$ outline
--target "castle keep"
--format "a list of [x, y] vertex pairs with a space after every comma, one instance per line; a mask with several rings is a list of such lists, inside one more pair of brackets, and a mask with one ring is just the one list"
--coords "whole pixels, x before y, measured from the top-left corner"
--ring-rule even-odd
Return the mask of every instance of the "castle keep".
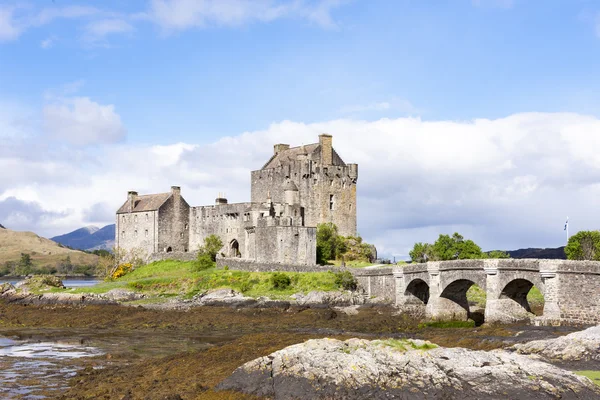
[[346, 164], [333, 148], [331, 135], [319, 135], [319, 143], [290, 148], [287, 144], [274, 145], [274, 154], [261, 169], [251, 173], [251, 202], [230, 204], [220, 195], [214, 205], [190, 207], [181, 194], [180, 187], [173, 186], [170, 193], [139, 195], [134, 191], [130, 191], [126, 202], [117, 210], [116, 227], [116, 247], [127, 250], [138, 249], [149, 256], [158, 253], [183, 252], [195, 252], [203, 244], [204, 238], [212, 234], [219, 236], [225, 245], [221, 252], [225, 257], [238, 258], [259, 263], [274, 263], [294, 265], [316, 265], [316, 227], [319, 223], [331, 222], [337, 225], [341, 236], [356, 236], [356, 185], [359, 167], [355, 164]]

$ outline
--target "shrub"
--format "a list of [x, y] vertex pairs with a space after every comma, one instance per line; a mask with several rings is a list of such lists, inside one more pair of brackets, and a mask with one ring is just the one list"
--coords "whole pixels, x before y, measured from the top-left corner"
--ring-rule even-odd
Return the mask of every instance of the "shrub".
[[278, 289], [282, 290], [287, 288], [291, 285], [291, 281], [290, 277], [286, 274], [284, 273], [276, 272], [271, 275], [271, 283], [274, 289]]
[[210, 253], [206, 252], [206, 251], [201, 250], [198, 252], [198, 256], [194, 266], [197, 271], [200, 271], [209, 269], [215, 267], [215, 263], [212, 258]]
[[130, 263], [123, 263], [118, 266], [112, 274], [111, 277], [113, 279], [117, 279], [125, 275], [130, 272], [134, 269], [132, 264]]
[[355, 291], [358, 287], [358, 283], [356, 279], [352, 273], [348, 271], [341, 271], [335, 273], [335, 284], [339, 287], [345, 290]]

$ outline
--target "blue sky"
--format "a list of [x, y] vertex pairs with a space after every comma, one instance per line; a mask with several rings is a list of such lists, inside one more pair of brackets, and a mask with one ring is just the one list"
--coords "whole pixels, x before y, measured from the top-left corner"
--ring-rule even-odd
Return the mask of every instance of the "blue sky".
[[[433, 241], [438, 233], [459, 229], [487, 248], [558, 246], [563, 239], [561, 229], [568, 211], [576, 208], [572, 222], [583, 228], [597, 228], [599, 222], [584, 213], [600, 167], [589, 147], [597, 143], [600, 94], [600, 2], [589, 0], [388, 0], [218, 0], [91, 1], [41, 0], [24, 2], [7, 0], [0, 2], [0, 107], [0, 167], [18, 169], [19, 179], [0, 178], [0, 223], [52, 235], [89, 223], [110, 223], [108, 211], [89, 218], [90, 210], [110, 210], [119, 204], [124, 188], [163, 192], [174, 181], [186, 181], [193, 204], [209, 201], [217, 191], [228, 191], [244, 202], [249, 196], [249, 170], [259, 168], [274, 142], [314, 142], [319, 129], [333, 129], [334, 140], [348, 162], [358, 161], [368, 180], [359, 180], [359, 230], [391, 255], [402, 257], [416, 240]], [[484, 198], [471, 205], [466, 199], [513, 186], [516, 194], [507, 204]], [[134, 152], [141, 157], [129, 177], [111, 157]], [[158, 152], [171, 161], [150, 173], [138, 164]], [[381, 198], [402, 208], [394, 208], [394, 219], [376, 213]], [[356, 148], [367, 148], [371, 138], [380, 138], [368, 155]], [[370, 221], [386, 220], [385, 233]], [[466, 158], [472, 161], [458, 169], [456, 158]], [[557, 195], [568, 190], [581, 192], [578, 197]], [[492, 153], [489, 157], [475, 157], [483, 149]], [[218, 170], [206, 163], [228, 163]], [[536, 213], [547, 208], [553, 219]], [[446, 172], [456, 168], [457, 174], [443, 179]], [[441, 154], [453, 150], [455, 158]], [[579, 180], [583, 168], [588, 179]], [[414, 158], [417, 148], [425, 155]], [[68, 200], [55, 193], [69, 193]], [[17, 200], [28, 206], [15, 207]]]

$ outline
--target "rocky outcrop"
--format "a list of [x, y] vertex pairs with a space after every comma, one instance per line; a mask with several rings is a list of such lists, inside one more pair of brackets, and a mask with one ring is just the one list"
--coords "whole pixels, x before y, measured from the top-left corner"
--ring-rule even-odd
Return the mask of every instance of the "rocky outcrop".
[[124, 289], [120, 289], [116, 288], [118, 289], [113, 289], [103, 294], [99, 295], [99, 297], [109, 300], [118, 302], [127, 301], [133, 301], [142, 299], [146, 297], [146, 295], [141, 293], [136, 292]]
[[344, 291], [327, 292], [319, 291], [312, 291], [305, 295], [301, 293], [294, 294], [292, 297], [298, 305], [315, 305], [320, 304], [332, 306], [344, 306], [361, 305], [366, 303], [367, 299], [363, 294], [358, 292]]
[[219, 385], [220, 390], [230, 390], [277, 399], [424, 399], [457, 399], [464, 400], [485, 399], [600, 399], [600, 389], [589, 380], [557, 367], [518, 354], [501, 351], [484, 352], [457, 348], [436, 348], [424, 341], [369, 341], [361, 339], [342, 341], [330, 339], [319, 339], [292, 346], [249, 362], [239, 368], [228, 378]]
[[595, 361], [600, 362], [600, 326], [596, 326], [582, 331], [572, 333], [565, 336], [547, 340], [538, 340], [512, 346], [512, 349], [521, 354], [533, 354], [538, 355], [550, 361], [559, 362], [586, 361]]
[[51, 293], [42, 293], [44, 294], [31, 293], [25, 285], [18, 288], [8, 283], [0, 284], [0, 299], [8, 303], [28, 305], [76, 305], [99, 304], [117, 304], [116, 302], [109, 300], [98, 295], [90, 294]]

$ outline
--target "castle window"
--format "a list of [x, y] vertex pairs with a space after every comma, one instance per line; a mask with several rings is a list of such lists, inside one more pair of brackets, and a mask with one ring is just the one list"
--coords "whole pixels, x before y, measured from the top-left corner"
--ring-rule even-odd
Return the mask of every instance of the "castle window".
[[149, 219], [149, 214], [147, 213], [145, 214], [146, 218], [146, 221], [150, 220]]
[[349, 204], [349, 210], [352, 210], [352, 204]]
[[135, 215], [134, 218], [134, 222], [137, 223], [138, 217], [137, 219], [137, 215]]
[[146, 228], [145, 233], [145, 237], [148, 237], [149, 236], [149, 232]]
[[330, 205], [330, 210], [334, 210], [334, 195], [330, 195], [330, 202], [329, 207]]
[[124, 238], [125, 238], [125, 231], [122, 231], [121, 233], [121, 237]]
[[180, 234], [181, 239], [182, 238], [184, 237], [184, 233], [182, 231]]
[[126, 216], [124, 214], [122, 218], [123, 222], [127, 221], [126, 220]]
[[138, 231], [136, 230], [134, 230], [134, 237], [138, 238], [137, 237], [138, 235]]
[[185, 229], [188, 230], [189, 229], [189, 225], [187, 224], [185, 224]]

